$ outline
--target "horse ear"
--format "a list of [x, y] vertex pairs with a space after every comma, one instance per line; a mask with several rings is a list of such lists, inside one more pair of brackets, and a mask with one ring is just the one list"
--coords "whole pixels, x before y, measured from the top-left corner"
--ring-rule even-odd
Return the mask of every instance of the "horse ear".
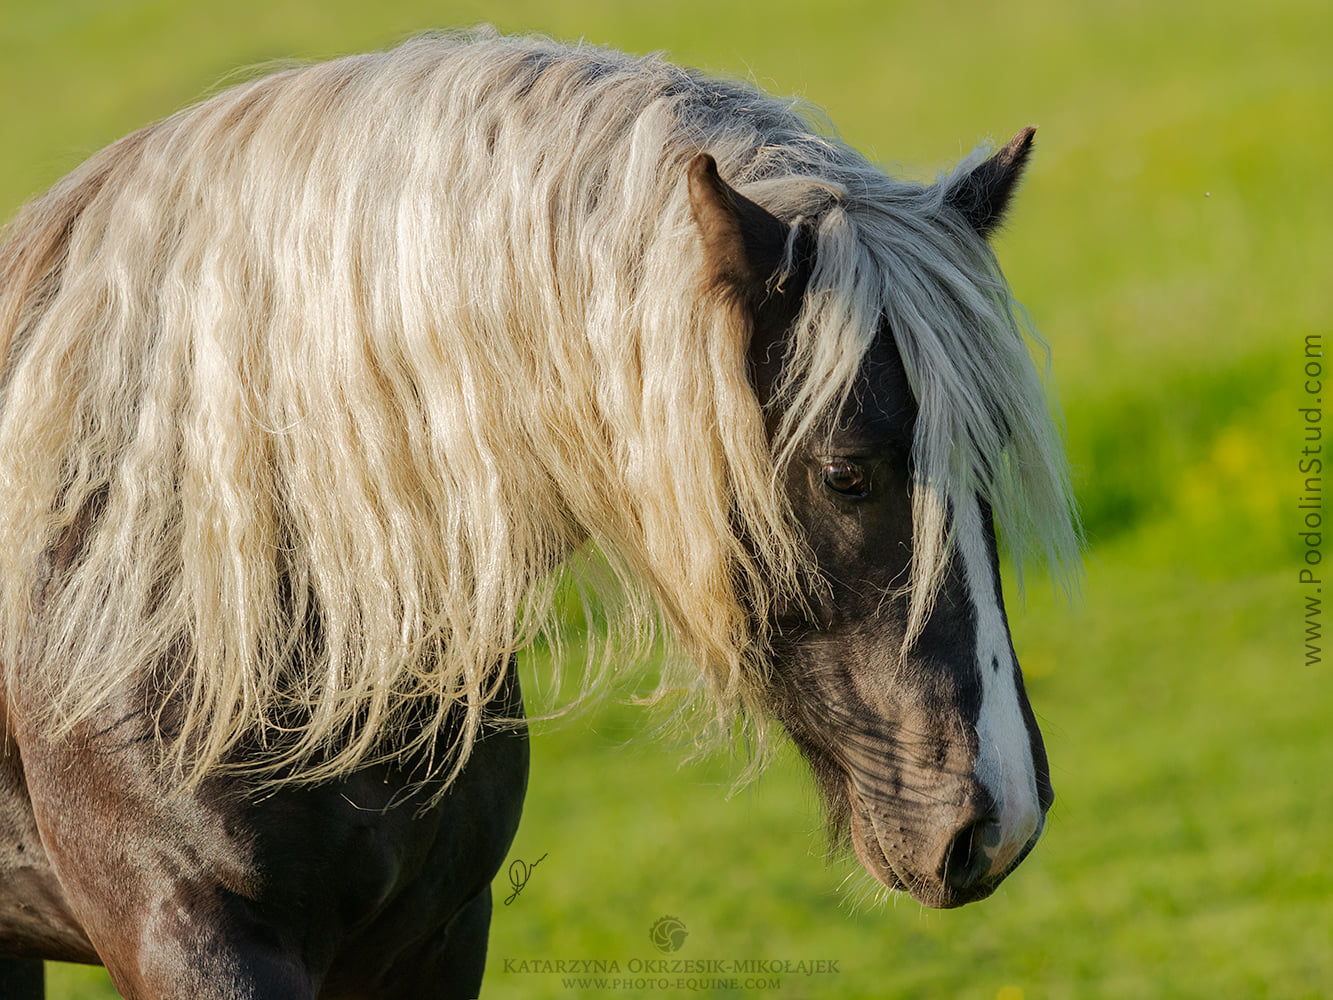
[[981, 236], [989, 237], [1000, 225], [1029, 158], [1036, 129], [1030, 126], [1021, 131], [1005, 146], [966, 175], [952, 183], [945, 196], [945, 202], [960, 212]]
[[688, 165], [687, 176], [691, 210], [702, 239], [706, 279], [713, 286], [734, 289], [752, 304], [760, 303], [767, 293], [768, 280], [781, 264], [786, 251], [789, 227], [762, 207], [735, 191], [719, 175], [715, 159], [709, 153], [699, 153]]

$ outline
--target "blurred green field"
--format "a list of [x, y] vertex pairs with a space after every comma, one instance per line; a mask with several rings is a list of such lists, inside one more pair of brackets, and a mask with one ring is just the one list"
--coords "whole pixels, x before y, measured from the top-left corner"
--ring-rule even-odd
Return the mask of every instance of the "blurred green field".
[[[1298, 501], [1306, 337], [1332, 335], [1333, 12], [1324, 0], [1163, 4], [1145, 1], [923, 4], [853, 2], [737, 4], [603, 0], [457, 2], [246, 0], [207, 6], [160, 0], [0, 0], [0, 214], [6, 215], [104, 143], [201, 95], [242, 66], [380, 47], [421, 29], [478, 22], [649, 50], [823, 105], [848, 141], [911, 176], [928, 177], [983, 138], [1004, 139], [1026, 123], [1039, 124], [1038, 155], [999, 251], [1016, 292], [1049, 342], [1090, 543], [1084, 592], [1072, 607], [1034, 578], [1025, 603], [1010, 594], [1013, 632], [1052, 761], [1058, 798], [1041, 847], [989, 902], [944, 914], [873, 896], [848, 860], [827, 858], [811, 787], [791, 755], [733, 796], [736, 760], [712, 759], [680, 766], [682, 747], [651, 735], [661, 717], [611, 698], [599, 709], [535, 728], [531, 792], [513, 858], [541, 862], [512, 906], [506, 878], [498, 881], [486, 990], [495, 997], [633, 995], [526, 968], [579, 959], [618, 963], [622, 977], [658, 954], [647, 935], [659, 916], [676, 916], [689, 931], [679, 959], [830, 961], [836, 972], [757, 974], [751, 987], [716, 995], [792, 997], [1133, 998], [1324, 997], [1333, 989], [1333, 684], [1323, 656], [1307, 657]], [[101, 970], [50, 966], [50, 997], [89, 1000], [116, 995]]]

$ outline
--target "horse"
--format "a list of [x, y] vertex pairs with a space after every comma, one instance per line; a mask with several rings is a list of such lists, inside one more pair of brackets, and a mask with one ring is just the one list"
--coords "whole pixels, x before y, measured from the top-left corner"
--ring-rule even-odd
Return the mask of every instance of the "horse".
[[389, 50], [284, 70], [241, 83], [106, 147], [20, 211], [0, 246], [0, 720], [0, 993], [40, 997], [43, 959], [105, 964], [121, 994], [134, 1000], [476, 996], [482, 981], [494, 878], [517, 829], [527, 782], [528, 741], [515, 657], [543, 641], [570, 667], [565, 630], [589, 622], [582, 691], [663, 646], [671, 663], [664, 683], [704, 740], [745, 740], [761, 763], [785, 733], [808, 761], [834, 836], [880, 884], [936, 908], [982, 900], [1034, 849], [1053, 799], [1047, 759], [1012, 645], [1001, 588], [999, 542], [1065, 581], [1076, 571], [1079, 531], [1058, 429], [1030, 345], [1038, 343], [989, 249], [1034, 147], [1031, 127], [997, 150], [985, 146], [930, 184], [895, 180], [845, 145], [805, 107], [648, 57], [483, 31], [418, 37]]

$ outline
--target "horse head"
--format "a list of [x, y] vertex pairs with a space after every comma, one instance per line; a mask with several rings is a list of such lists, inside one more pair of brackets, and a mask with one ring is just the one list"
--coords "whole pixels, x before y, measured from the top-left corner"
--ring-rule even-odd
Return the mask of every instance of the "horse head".
[[[983, 492], [968, 488], [939, 496], [944, 550], [927, 599], [913, 601], [914, 565], [915, 521], [927, 507], [916, 494], [937, 489], [917, 468], [923, 416], [891, 319], [882, 315], [846, 399], [819, 431], [794, 442], [777, 466], [780, 486], [817, 571], [797, 599], [779, 600], [764, 612], [771, 676], [769, 704], [811, 766], [836, 832], [848, 835], [861, 864], [874, 878], [933, 907], [952, 907], [986, 897], [1034, 847], [1053, 799], [1045, 752], [1011, 643], [1002, 596], [992, 511]], [[788, 332], [803, 307], [816, 252], [808, 227], [782, 221], [726, 184], [711, 157], [701, 153], [687, 170], [691, 208], [701, 236], [708, 280], [750, 313], [749, 370], [771, 434], [787, 416], [781, 386], [790, 351]], [[942, 184], [940, 216], [984, 239], [999, 225], [1030, 151], [1031, 128], [987, 160]], [[788, 272], [780, 283], [773, 278], [785, 260]]]

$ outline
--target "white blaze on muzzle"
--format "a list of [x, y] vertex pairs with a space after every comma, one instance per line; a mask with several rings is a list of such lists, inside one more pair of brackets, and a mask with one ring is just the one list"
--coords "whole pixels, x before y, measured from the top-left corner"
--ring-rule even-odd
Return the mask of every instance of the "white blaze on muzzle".
[[1017, 668], [1001, 604], [1002, 599], [992, 569], [987, 532], [976, 497], [969, 493], [955, 500], [953, 531], [976, 616], [976, 665], [981, 681], [982, 696], [977, 725], [979, 749], [974, 773], [996, 802], [997, 827], [983, 839], [985, 851], [992, 861], [988, 875], [1002, 875], [1040, 831], [1043, 822], [1029, 732], [1022, 710], [1016, 679]]

